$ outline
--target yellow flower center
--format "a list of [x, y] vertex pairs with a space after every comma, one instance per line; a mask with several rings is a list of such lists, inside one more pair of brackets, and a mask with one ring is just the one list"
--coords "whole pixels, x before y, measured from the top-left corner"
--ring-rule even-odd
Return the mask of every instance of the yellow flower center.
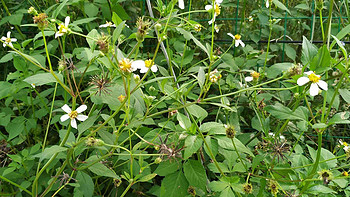
[[68, 29], [64, 24], [60, 24], [59, 27], [59, 33], [64, 33], [68, 31]]
[[11, 38], [6, 38], [5, 42], [7, 43], [11, 43]]
[[260, 73], [254, 71], [254, 72], [251, 73], [251, 75], [254, 79], [258, 79], [260, 75]]
[[131, 63], [129, 59], [124, 58], [124, 60], [123, 58], [120, 62], [119, 60], [119, 66], [122, 71], [126, 72], [130, 72], [131, 70]]
[[125, 97], [126, 96], [120, 95], [118, 98], [119, 101], [122, 102], [124, 101]]
[[71, 119], [75, 119], [77, 117], [78, 113], [77, 111], [73, 111], [68, 114], [70, 118]]
[[240, 40], [241, 39], [241, 35], [237, 34], [233, 37], [235, 37], [235, 40]]
[[113, 25], [112, 22], [107, 22], [105, 23], [109, 26], [112, 26]]
[[349, 145], [345, 142], [341, 143], [344, 145], [342, 146], [347, 146]]
[[149, 59], [145, 61], [145, 67], [150, 68], [153, 66], [153, 63], [151, 59]]
[[201, 25], [197, 24], [194, 26], [194, 28], [196, 32], [200, 32], [201, 30]]
[[220, 7], [219, 5], [215, 3], [214, 8], [214, 9], [216, 16], [220, 15], [221, 12]]
[[318, 81], [322, 78], [317, 76], [313, 73], [309, 75], [308, 76], [309, 80], [313, 83], [315, 83], [320, 82]]

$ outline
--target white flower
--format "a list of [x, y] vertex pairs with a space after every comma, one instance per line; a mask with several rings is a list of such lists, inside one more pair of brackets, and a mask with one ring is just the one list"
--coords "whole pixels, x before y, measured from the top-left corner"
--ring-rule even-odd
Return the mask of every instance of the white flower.
[[210, 25], [215, 22], [217, 16], [220, 15], [221, 11], [220, 8], [220, 4], [221, 4], [223, 0], [215, 0], [214, 5], [215, 6], [211, 5], [207, 5], [205, 6], [205, 10], [209, 11], [213, 9], [214, 7], [214, 15], [212, 19], [213, 20], [208, 21], [209, 25]]
[[145, 73], [149, 71], [147, 70], [151, 69], [152, 72], [157, 72], [158, 70], [157, 65], [154, 64], [151, 59], [149, 59], [145, 61], [141, 60], [137, 60], [132, 62], [132, 67], [139, 69], [140, 69], [140, 73]]
[[12, 47], [13, 47], [12, 42], [16, 42], [17, 40], [16, 38], [12, 38], [10, 37], [11, 33], [9, 30], [7, 33], [7, 38], [3, 36], [3, 37], [0, 39], [4, 41], [3, 46], [3, 47], [7, 47], [5, 46], [8, 45]]
[[344, 142], [340, 139], [339, 141], [340, 145], [345, 147], [350, 146], [345, 142]]
[[65, 19], [65, 23], [64, 24], [62, 23], [58, 26], [58, 30], [55, 35], [55, 39], [56, 38], [60, 36], [62, 36], [67, 33], [68, 33], [69, 29], [68, 26], [70, 21], [70, 17], [68, 15]]
[[308, 75], [308, 77], [301, 77], [297, 80], [297, 84], [300, 86], [302, 86], [311, 81], [312, 83], [310, 87], [310, 94], [311, 96], [315, 96], [318, 95], [319, 91], [319, 87], [324, 90], [328, 90], [328, 85], [325, 81], [321, 80], [320, 81], [321, 77], [320, 75], [316, 75], [313, 71], [309, 71], [304, 73]]
[[251, 16], [249, 16], [248, 19], [250, 22], [253, 21], [253, 17]]
[[70, 123], [73, 128], [77, 129], [77, 124], [76, 119], [78, 119], [80, 121], [84, 121], [89, 117], [84, 115], [79, 114], [87, 109], [87, 107], [86, 105], [82, 105], [78, 107], [75, 111], [72, 111], [70, 107], [66, 104], [61, 108], [61, 109], [67, 113], [67, 114], [61, 116], [60, 120], [63, 122], [69, 119], [71, 119]]
[[270, 4], [270, 1], [269, 3], [270, 0], [266, 0], [266, 8], [269, 8]]
[[214, 28], [216, 32], [217, 33], [218, 33], [220, 29], [219, 28], [215, 23]]
[[30, 84], [32, 88], [35, 88], [36, 87], [35, 83], [32, 83]]
[[123, 58], [123, 59], [119, 61], [119, 67], [123, 72], [127, 72], [129, 73], [133, 72], [137, 70], [137, 68], [133, 61], [131, 61], [127, 58]]
[[108, 27], [116, 27], [116, 25], [111, 22], [107, 21], [106, 20], [106, 24], [100, 25], [99, 28]]
[[184, 9], [185, 8], [184, 1], [185, 0], [178, 0], [178, 5], [180, 9]]
[[227, 33], [227, 35], [228, 35], [234, 39], [235, 41], [235, 47], [238, 47], [240, 45], [243, 47], [245, 47], [245, 45], [241, 39], [241, 35], [237, 34], [234, 36], [230, 33]]

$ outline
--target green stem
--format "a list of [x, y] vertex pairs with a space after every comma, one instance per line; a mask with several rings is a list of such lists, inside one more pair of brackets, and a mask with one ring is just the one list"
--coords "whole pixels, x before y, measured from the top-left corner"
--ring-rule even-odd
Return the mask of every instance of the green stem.
[[32, 195], [32, 193], [28, 190], [25, 188], [24, 188], [20, 185], [19, 185], [16, 183], [8, 179], [7, 178], [0, 175], [0, 179], [2, 179], [7, 182], [15, 186], [24, 191], [30, 195]]
[[232, 137], [231, 140], [231, 141], [235, 149], [236, 153], [239, 158], [247, 173], [249, 173], [248, 170], [247, 166], [246, 165], [243, 161], [243, 160], [240, 155], [237, 148], [235, 143]]

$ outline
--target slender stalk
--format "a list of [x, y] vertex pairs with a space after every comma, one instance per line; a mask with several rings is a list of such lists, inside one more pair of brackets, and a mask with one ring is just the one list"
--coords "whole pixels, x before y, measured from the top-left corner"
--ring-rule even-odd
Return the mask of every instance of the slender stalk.
[[32, 195], [32, 193], [28, 190], [20, 185], [19, 185], [16, 183], [10, 180], [5, 177], [0, 175], [0, 179], [1, 179], [15, 186], [24, 191], [30, 195]]

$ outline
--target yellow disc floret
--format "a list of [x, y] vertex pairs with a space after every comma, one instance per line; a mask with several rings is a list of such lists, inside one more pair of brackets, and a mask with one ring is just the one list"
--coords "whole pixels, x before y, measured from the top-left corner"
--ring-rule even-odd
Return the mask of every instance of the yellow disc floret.
[[7, 43], [11, 43], [11, 38], [6, 38], [5, 42]]
[[77, 111], [73, 111], [68, 114], [70, 118], [70, 119], [74, 119], [78, 116], [78, 112]]
[[125, 58], [119, 61], [119, 66], [122, 71], [126, 72], [130, 72], [132, 71], [131, 66], [131, 61], [129, 59]]
[[149, 59], [145, 61], [145, 67], [150, 68], [153, 66], [153, 61], [150, 59]]
[[66, 27], [62, 22], [59, 26], [59, 33], [66, 33], [68, 31], [68, 27]]
[[220, 15], [221, 11], [220, 9], [221, 7], [217, 4], [215, 2], [214, 9], [216, 16]]
[[240, 40], [241, 39], [241, 35], [237, 34], [233, 37], [235, 37], [235, 40]]
[[260, 75], [260, 73], [254, 71], [254, 72], [251, 73], [251, 75], [253, 78], [254, 79], [258, 79]]
[[318, 81], [322, 78], [318, 76], [313, 73], [309, 74], [311, 75], [308, 75], [309, 80], [313, 83], [315, 83], [320, 82]]

